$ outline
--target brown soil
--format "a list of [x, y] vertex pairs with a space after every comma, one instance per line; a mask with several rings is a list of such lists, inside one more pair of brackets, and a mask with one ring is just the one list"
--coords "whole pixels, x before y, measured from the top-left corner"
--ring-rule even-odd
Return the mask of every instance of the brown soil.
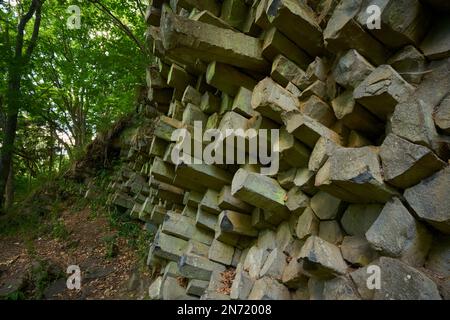
[[[116, 230], [111, 230], [109, 223], [105, 217], [92, 217], [90, 209], [85, 209], [75, 213], [67, 211], [62, 214], [61, 219], [69, 233], [68, 237], [63, 240], [55, 239], [48, 235], [34, 240], [30, 243], [20, 238], [0, 238], [0, 291], [8, 290], [19, 282], [23, 282], [37, 261], [45, 261], [54, 268], [60, 270], [64, 276], [50, 285], [45, 292], [44, 299], [141, 299], [145, 297], [150, 277], [148, 273], [138, 269], [138, 257], [134, 251], [123, 238], [117, 238], [117, 254], [112, 258], [107, 257], [108, 248], [106, 242], [101, 240], [114, 234]], [[65, 273], [69, 265], [78, 265], [81, 270], [81, 290], [69, 290], [66, 286], [66, 278], [70, 275]]]

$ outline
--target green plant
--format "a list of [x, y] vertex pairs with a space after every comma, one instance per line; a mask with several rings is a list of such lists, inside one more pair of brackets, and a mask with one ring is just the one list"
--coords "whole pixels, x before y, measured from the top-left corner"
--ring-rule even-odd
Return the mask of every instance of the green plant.
[[51, 233], [52, 237], [62, 240], [66, 240], [70, 234], [65, 225], [64, 222], [59, 219], [56, 219], [52, 224], [52, 229]]
[[144, 230], [142, 223], [132, 219], [131, 217], [118, 211], [117, 209], [110, 209], [109, 212], [109, 219], [110, 227], [118, 231], [118, 236], [123, 238], [127, 240], [127, 244], [136, 251], [141, 267], [145, 266], [149, 246], [154, 236], [154, 235]]
[[106, 236], [102, 238], [102, 240], [105, 244], [106, 248], [106, 255], [105, 253], [106, 258], [112, 258], [116, 257], [118, 253], [117, 236], [115, 233], [114, 235]]
[[41, 299], [44, 297], [44, 293], [47, 288], [51, 283], [60, 278], [63, 277], [63, 272], [56, 267], [55, 265], [51, 265], [48, 261], [39, 260], [36, 264], [31, 270], [29, 277], [29, 282], [31, 287], [30, 290], [32, 293], [30, 298], [37, 299]]
[[26, 296], [25, 297], [25, 293], [20, 290], [17, 290], [7, 295], [4, 299], [7, 300], [11, 300], [15, 301], [20, 300], [25, 300]]

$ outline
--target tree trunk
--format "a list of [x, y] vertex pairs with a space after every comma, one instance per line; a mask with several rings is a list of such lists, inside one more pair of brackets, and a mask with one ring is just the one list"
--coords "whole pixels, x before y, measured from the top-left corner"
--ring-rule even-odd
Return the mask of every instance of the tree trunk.
[[13, 72], [10, 76], [8, 92], [8, 108], [6, 116], [5, 126], [3, 136], [3, 144], [1, 152], [0, 165], [0, 212], [5, 205], [5, 193], [7, 182], [12, 164], [12, 158], [17, 126], [18, 114], [20, 99], [20, 72], [17, 70], [10, 70]]
[[[16, 134], [18, 116], [21, 105], [21, 79], [24, 71], [30, 60], [32, 54], [36, 46], [39, 33], [41, 18], [41, 11], [42, 5], [45, 0], [33, 0], [27, 12], [21, 17], [17, 28], [17, 32], [14, 56], [8, 67], [8, 87], [6, 97], [6, 117], [0, 161], [0, 213], [2, 213], [5, 202], [5, 193], [8, 177], [9, 177]], [[35, 14], [35, 19], [32, 34], [24, 51], [24, 36], [26, 26]]]
[[11, 162], [9, 173], [6, 185], [5, 198], [5, 210], [8, 210], [12, 205], [14, 201], [14, 179], [13, 162]]

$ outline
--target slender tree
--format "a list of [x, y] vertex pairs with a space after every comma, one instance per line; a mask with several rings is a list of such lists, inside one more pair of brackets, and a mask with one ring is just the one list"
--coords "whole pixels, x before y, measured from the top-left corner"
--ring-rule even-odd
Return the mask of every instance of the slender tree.
[[[5, 200], [5, 192], [12, 165], [12, 161], [18, 120], [18, 116], [22, 106], [21, 81], [27, 69], [34, 50], [37, 44], [41, 22], [41, 18], [42, 6], [45, 0], [32, 0], [26, 12], [19, 18], [14, 52], [8, 64], [8, 85], [6, 95], [5, 117], [3, 135], [3, 142], [1, 150], [0, 165], [0, 211], [3, 211]], [[25, 42], [25, 30], [27, 26], [33, 18], [34, 16], [34, 23], [29, 41]]]

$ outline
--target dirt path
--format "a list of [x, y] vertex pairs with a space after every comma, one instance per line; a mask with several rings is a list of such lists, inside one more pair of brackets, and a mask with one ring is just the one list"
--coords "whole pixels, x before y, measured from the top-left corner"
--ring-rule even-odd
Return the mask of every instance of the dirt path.
[[[61, 299], [141, 299], [145, 298], [150, 279], [150, 275], [140, 267], [136, 250], [131, 248], [124, 237], [117, 237], [117, 230], [112, 230], [107, 218], [103, 216], [93, 218], [90, 209], [84, 209], [75, 213], [69, 211], [63, 212], [58, 221], [63, 225], [62, 229], [67, 235], [62, 239], [48, 235], [29, 241], [18, 238], [0, 238], [0, 296], [16, 299], [21, 298]], [[68, 290], [66, 284], [67, 277], [66, 270], [69, 265], [78, 265], [81, 271], [81, 290]]]

